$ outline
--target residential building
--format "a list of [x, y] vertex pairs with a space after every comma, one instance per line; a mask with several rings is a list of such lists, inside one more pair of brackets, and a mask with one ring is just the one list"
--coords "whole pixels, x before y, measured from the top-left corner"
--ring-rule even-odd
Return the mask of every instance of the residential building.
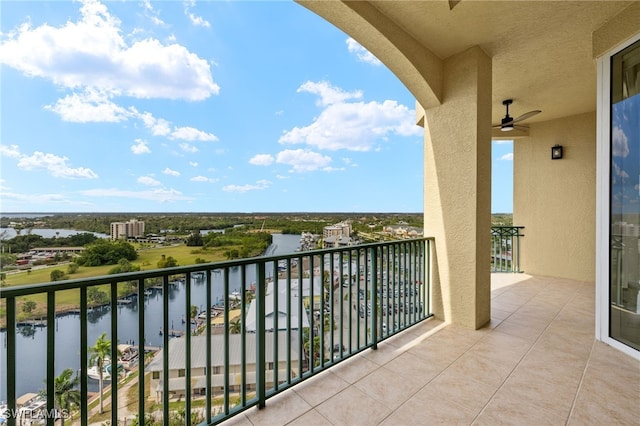
[[336, 224], [323, 227], [323, 238], [325, 239], [331, 237], [339, 237], [344, 236], [349, 237], [352, 231], [352, 227], [350, 223], [346, 222], [341, 222]]
[[[268, 284], [265, 300], [265, 318], [266, 322], [265, 327], [268, 330], [274, 330], [277, 322], [277, 330], [288, 330], [288, 324], [291, 324], [291, 329], [296, 330], [300, 328], [301, 323], [303, 328], [309, 328], [309, 322], [308, 313], [311, 303], [311, 278], [302, 278], [302, 294], [300, 294], [300, 285], [298, 279], [293, 279], [289, 282], [285, 279], [279, 279], [276, 286], [273, 281]], [[255, 298], [251, 302], [246, 315], [246, 328], [248, 332], [256, 332], [256, 316], [257, 304]], [[313, 309], [316, 310], [320, 308], [322, 285], [322, 278], [318, 276], [314, 276], [313, 281]], [[275, 296], [277, 290], [277, 307]], [[289, 312], [289, 306], [291, 306], [291, 312]], [[288, 284], [290, 288], [287, 290]]]
[[112, 222], [110, 226], [110, 235], [112, 240], [123, 239], [136, 238], [145, 236], [145, 221], [139, 221], [135, 219], [132, 219], [126, 222]]
[[[246, 357], [243, 361], [242, 334], [230, 334], [228, 350], [228, 371], [225, 371], [225, 334], [211, 334], [211, 391], [214, 395], [223, 391], [225, 384], [225, 375], [229, 375], [229, 382], [233, 392], [241, 391], [243, 378], [248, 390], [255, 389], [256, 381], [255, 367], [256, 363], [256, 336], [253, 332], [245, 334], [244, 349]], [[278, 359], [274, 360], [274, 333], [267, 333], [265, 340], [266, 346], [266, 361], [269, 367], [266, 373], [266, 382], [273, 385], [274, 369], [278, 368], [278, 376], [280, 381], [287, 381], [287, 354], [291, 354], [289, 360], [292, 366], [289, 374], [296, 375], [299, 356], [298, 349], [298, 333], [293, 333], [289, 341], [285, 332], [278, 332]], [[169, 342], [169, 387], [170, 397], [175, 398], [185, 395], [186, 359], [185, 338], [171, 338]], [[191, 336], [191, 395], [206, 395], [206, 335]], [[147, 371], [151, 372], [150, 389], [158, 401], [162, 400], [163, 384], [163, 350], [160, 350], [148, 366]]]

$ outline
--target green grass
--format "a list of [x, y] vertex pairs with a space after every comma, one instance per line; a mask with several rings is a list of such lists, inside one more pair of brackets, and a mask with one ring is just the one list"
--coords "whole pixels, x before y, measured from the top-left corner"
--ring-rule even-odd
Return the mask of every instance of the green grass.
[[[139, 266], [142, 271], [157, 269], [157, 264], [163, 255], [167, 257], [171, 256], [177, 260], [179, 266], [187, 266], [196, 264], [196, 259], [200, 258], [208, 262], [213, 262], [225, 260], [224, 252], [235, 247], [228, 247], [205, 250], [200, 247], [188, 247], [183, 244], [178, 245], [139, 249], [137, 258], [132, 264]], [[50, 272], [58, 268], [66, 273], [68, 265], [59, 265], [36, 270], [7, 274], [3, 287], [7, 287], [50, 282]], [[19, 320], [46, 316], [46, 293], [21, 298], [17, 302], [17, 315]], [[64, 290], [56, 293], [56, 311], [62, 311], [79, 307], [79, 290]], [[73, 275], [66, 275], [70, 279], [88, 278], [106, 275], [115, 265], [107, 265], [94, 267], [80, 267]], [[33, 300], [37, 306], [30, 312], [23, 312], [22, 307], [27, 300]], [[0, 304], [0, 327], [4, 325], [6, 310], [4, 300]], [[108, 291], [109, 285], [99, 287], [104, 291]]]

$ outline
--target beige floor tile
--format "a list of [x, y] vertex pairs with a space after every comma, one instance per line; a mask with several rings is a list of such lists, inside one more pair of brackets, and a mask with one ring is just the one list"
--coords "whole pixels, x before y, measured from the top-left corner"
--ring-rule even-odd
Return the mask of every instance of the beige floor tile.
[[422, 393], [429, 393], [432, 395], [437, 395], [436, 402], [442, 398], [447, 400], [454, 401], [466, 408], [471, 412], [477, 414], [487, 403], [496, 391], [496, 387], [488, 385], [479, 381], [472, 379], [462, 372], [454, 370], [446, 370], [427, 385]]
[[354, 386], [386, 406], [393, 410], [403, 403], [412, 395], [424, 386], [425, 382], [422, 378], [406, 374], [402, 375], [383, 367], [373, 372], [354, 384]]
[[316, 376], [306, 380], [292, 389], [313, 407], [323, 402], [342, 390], [350, 384], [338, 376], [331, 371], [326, 371]]
[[382, 404], [378, 400], [371, 397], [355, 386], [350, 386], [315, 408], [317, 411], [334, 425], [351, 425], [355, 426], [364, 425], [368, 426], [380, 423], [391, 411], [386, 405]]
[[396, 357], [400, 355], [403, 351], [397, 347], [392, 345], [385, 342], [378, 344], [378, 349], [369, 349], [362, 352], [361, 355], [371, 361], [379, 365], [383, 365], [392, 360]]
[[316, 410], [311, 410], [287, 424], [293, 426], [331, 426], [332, 424]]
[[381, 425], [393, 426], [426, 425], [469, 425], [472, 421], [475, 415], [473, 411], [462, 405], [454, 401], [439, 397], [425, 388], [412, 397], [384, 420]]
[[[597, 399], [590, 397], [586, 394], [581, 392], [578, 396], [573, 410], [567, 424], [579, 426], [584, 425], [592, 425], [596, 426], [605, 425], [636, 426], [639, 424], [640, 414], [637, 409], [626, 409], [620, 406], [614, 398]], [[638, 406], [636, 398], [636, 408]]]
[[500, 394], [493, 398], [485, 408], [477, 417], [472, 425], [485, 425], [490, 426], [505, 425], [524, 426], [533, 425], [537, 426], [552, 425], [564, 425], [566, 419], [531, 402], [510, 395]]
[[358, 354], [349, 359], [342, 362], [331, 368], [331, 372], [350, 384], [352, 384], [359, 380], [363, 377], [380, 367], [379, 365]]
[[424, 386], [436, 376], [442, 372], [446, 365], [435, 363], [426, 362], [424, 358], [420, 357], [409, 352], [406, 352], [383, 366], [387, 369], [390, 370], [399, 375], [419, 379]]
[[498, 393], [497, 398], [505, 394], [515, 401], [528, 401], [560, 417], [568, 418], [578, 388], [580, 383], [581, 375], [579, 370], [567, 369], [557, 366], [548, 366], [544, 369], [524, 368], [517, 368], [514, 372], [506, 381]]
[[498, 319], [503, 320], [509, 317], [513, 312], [506, 311], [496, 308], [492, 306], [491, 311], [491, 317], [494, 318]]
[[[246, 415], [245, 413], [241, 413], [219, 424], [222, 426], [254, 426], [249, 420]], [[256, 407], [249, 410], [250, 411], [257, 411]]]
[[445, 371], [472, 379], [487, 385], [497, 388], [509, 375], [515, 366], [515, 362], [509, 363], [499, 363], [480, 354], [468, 352], [463, 355], [450, 366]]
[[251, 409], [246, 412], [246, 415], [253, 425], [264, 424], [284, 424], [295, 419], [311, 409], [312, 407], [297, 394], [291, 390], [288, 390], [267, 400], [265, 409]]
[[534, 324], [529, 323], [525, 320], [521, 319], [515, 319], [511, 316], [500, 324], [495, 330], [495, 331], [507, 334], [525, 339], [525, 340], [534, 341], [540, 336], [545, 329], [546, 325], [542, 323]]

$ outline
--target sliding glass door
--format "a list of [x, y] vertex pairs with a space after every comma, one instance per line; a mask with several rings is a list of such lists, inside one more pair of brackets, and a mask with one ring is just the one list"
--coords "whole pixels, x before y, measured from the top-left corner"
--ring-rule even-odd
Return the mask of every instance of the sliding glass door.
[[609, 193], [610, 197], [609, 260], [609, 337], [640, 351], [640, 42], [639, 40], [611, 57], [610, 128], [610, 182]]

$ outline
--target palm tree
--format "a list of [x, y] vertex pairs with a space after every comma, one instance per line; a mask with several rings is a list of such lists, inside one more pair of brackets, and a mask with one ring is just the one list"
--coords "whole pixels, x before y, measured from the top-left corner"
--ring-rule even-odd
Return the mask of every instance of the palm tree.
[[54, 380], [54, 396], [56, 408], [61, 412], [61, 425], [64, 426], [65, 419], [72, 406], [80, 404], [80, 392], [77, 388], [79, 384], [79, 378], [77, 374], [73, 377], [74, 373], [72, 369], [67, 368], [58, 376]]
[[[91, 354], [89, 362], [97, 366], [99, 373], [99, 394], [100, 408], [99, 413], [102, 414], [104, 410], [103, 409], [103, 369], [105, 362], [109, 357], [111, 353], [111, 341], [106, 339], [106, 332], [100, 335], [93, 346], [88, 348], [90, 354]], [[112, 373], [117, 375], [117, 366], [116, 370]]]
[[241, 318], [239, 317], [229, 322], [229, 329], [230, 333], [235, 334], [240, 334], [242, 330], [242, 327]]

